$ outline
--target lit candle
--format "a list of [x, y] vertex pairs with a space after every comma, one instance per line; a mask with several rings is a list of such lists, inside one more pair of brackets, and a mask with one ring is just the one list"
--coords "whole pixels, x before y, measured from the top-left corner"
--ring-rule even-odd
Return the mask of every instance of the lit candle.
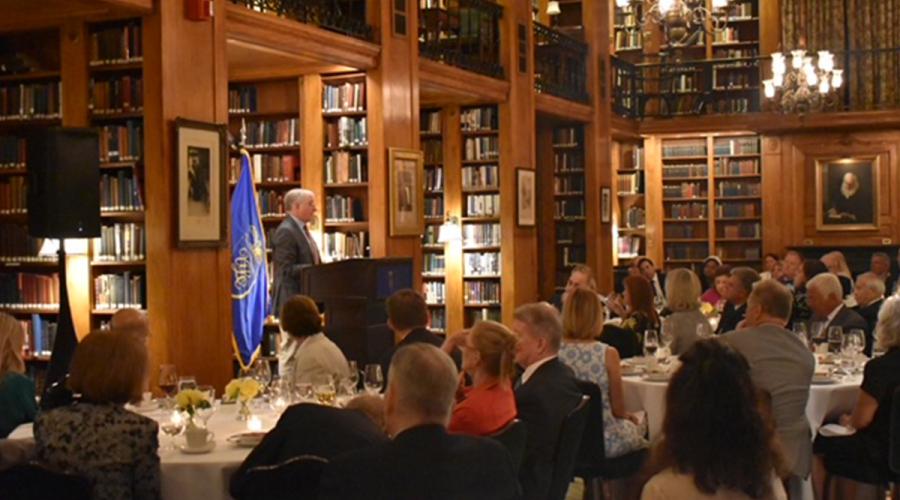
[[174, 411], [171, 416], [170, 420], [172, 424], [179, 425], [183, 423], [183, 418], [180, 412], [178, 411]]
[[256, 415], [252, 415], [247, 422], [247, 427], [248, 431], [255, 432], [260, 432], [262, 429], [262, 423], [260, 418]]

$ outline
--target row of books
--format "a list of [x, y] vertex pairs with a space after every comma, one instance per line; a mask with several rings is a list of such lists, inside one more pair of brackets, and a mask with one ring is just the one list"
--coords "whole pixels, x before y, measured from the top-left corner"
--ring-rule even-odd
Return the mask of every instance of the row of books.
[[26, 176], [11, 176], [5, 179], [0, 179], [0, 214], [6, 214], [27, 213], [27, 197]]
[[501, 242], [501, 233], [500, 224], [494, 223], [480, 223], [478, 224], [464, 224], [462, 227], [462, 232], [463, 246], [470, 248], [475, 247], [496, 246], [500, 246]]
[[642, 250], [641, 244], [642, 238], [638, 236], [631, 235], [629, 236], [621, 236], [617, 238], [617, 244], [618, 254], [620, 258], [630, 258], [638, 256]]
[[743, 2], [730, 5], [728, 13], [729, 19], [743, 19], [752, 18], [754, 15], [752, 2]]
[[682, 182], [678, 184], [667, 184], [663, 185], [663, 198], [685, 198], [706, 197], [706, 184], [699, 182]]
[[299, 121], [296, 117], [287, 119], [275, 120], [244, 121], [242, 125], [244, 136], [244, 145], [248, 147], [271, 147], [294, 146], [299, 145]]
[[715, 90], [728, 89], [749, 89], [754, 83], [755, 78], [746, 72], [726, 71], [718, 71], [717, 68], [713, 67], [713, 80]]
[[707, 156], [707, 150], [705, 139], [700, 141], [682, 142], [670, 142], [662, 144], [662, 155], [663, 159], [684, 157]]
[[474, 189], [499, 188], [499, 167], [496, 165], [480, 165], [478, 166], [467, 166], [462, 168], [462, 185], [463, 189]]
[[424, 216], [428, 218], [439, 218], [443, 217], [444, 211], [443, 197], [429, 197], [424, 200]]
[[499, 126], [499, 118], [497, 108], [493, 106], [486, 107], [470, 108], [462, 110], [460, 114], [461, 128], [464, 131], [498, 130]]
[[477, 137], [470, 137], [465, 139], [463, 153], [463, 160], [468, 161], [495, 160], [499, 157], [499, 138], [495, 136], [481, 136]]
[[755, 154], [759, 154], [759, 139], [756, 137], [739, 137], [741, 138], [716, 139], [714, 146], [714, 155], [732, 155]]
[[443, 167], [425, 168], [425, 191], [433, 193], [442, 191], [444, 186], [443, 171]]
[[644, 150], [643, 146], [626, 146], [626, 150], [622, 156], [622, 169], [637, 169], [641, 170], [644, 169]]
[[761, 224], [758, 222], [752, 222], [750, 223], [730, 223], [718, 225], [717, 230], [717, 236], [723, 238], [761, 238]]
[[362, 258], [368, 256], [367, 245], [367, 232], [326, 232], [323, 236], [323, 258], [327, 262], [352, 258]]
[[557, 224], [555, 228], [556, 232], [556, 244], [584, 244], [585, 236], [584, 225], [568, 224]]
[[0, 233], [3, 237], [0, 241], [0, 262], [49, 261], [55, 261], [55, 258], [51, 259], [38, 257], [38, 254], [44, 239], [31, 237], [28, 233], [28, 228], [25, 224], [2, 223], [0, 226]]
[[359, 153], [352, 153], [345, 151], [333, 151], [325, 160], [325, 184], [346, 183], [358, 183], [367, 182], [367, 163], [365, 157]]
[[664, 238], [671, 238], [682, 239], [691, 238], [707, 238], [707, 229], [706, 225], [690, 224], [666, 224], [664, 227]]
[[13, 136], [0, 136], [0, 169], [5, 168], [21, 168], [25, 166], [26, 162], [26, 143], [24, 138]]
[[[250, 161], [251, 173], [255, 182], [299, 182], [300, 176], [299, 160], [296, 154], [273, 155], [256, 153], [250, 155]], [[231, 157], [229, 163], [229, 182], [236, 183], [240, 177], [242, 162], [241, 157]]]
[[748, 175], [759, 174], [760, 172], [758, 159], [748, 159], [738, 160], [722, 158], [717, 158], [715, 162], [715, 175]]
[[643, 172], [633, 172], [635, 173], [619, 174], [618, 173], [616, 182], [617, 186], [617, 192], [621, 194], [637, 194], [643, 192]]
[[131, 172], [126, 170], [119, 170], [113, 174], [102, 174], [100, 178], [100, 199], [101, 211], [134, 211], [143, 210], [143, 205], [140, 194], [138, 184]]
[[666, 91], [675, 93], [684, 92], [693, 92], [697, 91], [697, 75], [693, 73], [681, 73], [683, 74], [670, 75], [666, 87]]
[[441, 281], [427, 281], [423, 283], [423, 290], [427, 304], [445, 304], [446, 300], [445, 283]]
[[366, 102], [365, 97], [365, 84], [361, 82], [352, 83], [348, 82], [341, 85], [325, 85], [323, 89], [323, 112], [354, 112], [365, 111]]
[[336, 194], [327, 196], [325, 206], [326, 218], [326, 222], [345, 222], [364, 221], [362, 200], [349, 196]]
[[706, 163], [695, 163], [691, 164], [675, 164], [665, 165], [663, 168], [663, 179], [675, 177], [705, 177], [708, 173], [708, 167]]
[[644, 208], [636, 206], [630, 206], [624, 213], [622, 223], [624, 228], [633, 229], [643, 228], [646, 224], [646, 212]]
[[585, 203], [583, 199], [576, 199], [558, 199], [554, 201], [555, 211], [555, 217], [559, 218], [562, 217], [585, 217]]
[[444, 332], [446, 328], [446, 311], [441, 308], [432, 308], [430, 311], [430, 330], [433, 332]]
[[141, 121], [135, 120], [127, 120], [124, 125], [107, 125], [99, 128], [100, 160], [108, 162], [121, 161], [133, 161], [140, 160], [142, 156], [142, 144], [143, 138]]
[[354, 118], [343, 116], [336, 121], [330, 121], [326, 123], [325, 144], [325, 148], [363, 146], [367, 145], [367, 131], [366, 118]]
[[0, 86], [0, 120], [28, 119], [33, 118], [58, 118], [62, 115], [60, 111], [61, 97], [61, 82], [52, 82], [50, 83], [27, 83]]
[[59, 277], [57, 273], [43, 274], [19, 272], [21, 273], [0, 272], [0, 307], [14, 309], [41, 308], [50, 309], [58, 307], [59, 301]]
[[142, 59], [142, 28], [140, 19], [127, 24], [100, 29], [91, 33], [90, 60], [90, 65], [96, 65], [137, 61]]
[[713, 43], [734, 43], [741, 42], [740, 37], [740, 30], [735, 26], [725, 26], [724, 29], [713, 31]]
[[474, 194], [466, 196], [466, 216], [481, 217], [492, 217], [499, 216], [501, 208], [499, 194]]
[[761, 196], [761, 185], [757, 182], [748, 182], [722, 181], [717, 184], [717, 196], [721, 197], [738, 196]]
[[727, 98], [717, 99], [712, 105], [713, 112], [720, 114], [727, 114], [746, 113], [758, 107], [750, 98], [744, 97], [734, 97], [732, 98]]
[[556, 151], [554, 154], [554, 172], [557, 173], [583, 169], [584, 162], [583, 159], [583, 155], [573, 151]]
[[554, 192], [560, 194], [583, 193], [585, 189], [584, 182], [584, 178], [581, 176], [559, 176], [554, 178]]
[[501, 272], [501, 254], [498, 252], [468, 252], [463, 255], [463, 271], [465, 277], [484, 276], [500, 276]]
[[761, 250], [759, 246], [747, 245], [744, 243], [737, 245], [725, 245], [716, 247], [716, 255], [725, 260], [736, 260], [757, 261], [761, 260]]
[[[755, 59], [758, 55], [758, 48], [734, 48], [714, 47], [714, 59]], [[756, 61], [746, 61], [742, 62], [727, 63], [733, 67], [755, 67], [758, 65]], [[725, 65], [721, 64], [717, 64], [713, 67], [724, 67]]]
[[557, 268], [567, 268], [579, 264], [585, 263], [587, 259], [586, 248], [584, 247], [579, 247], [567, 246], [559, 249], [557, 253]]
[[705, 258], [708, 254], [708, 245], [705, 243], [682, 243], [666, 245], [665, 251], [666, 259], [669, 260], [700, 260]]
[[427, 133], [439, 133], [442, 131], [441, 120], [441, 111], [422, 111], [420, 115], [420, 132]]
[[443, 251], [443, 244], [439, 242], [440, 226], [432, 224], [430, 225], [425, 225], [425, 229], [422, 237], [422, 241], [424, 246], [441, 246], [440, 251]]
[[115, 223], [102, 225], [100, 238], [96, 239], [94, 245], [95, 254], [94, 259], [98, 261], [137, 261], [145, 259], [146, 251], [146, 232], [143, 224], [131, 223]]
[[57, 332], [58, 323], [45, 318], [38, 314], [32, 314], [30, 319], [18, 321], [26, 335], [23, 351], [23, 356], [36, 355], [50, 355]]
[[704, 219], [708, 217], [708, 205], [705, 203], [689, 202], [691, 203], [679, 203], [667, 204], [665, 217], [672, 219]]
[[494, 321], [499, 322], [502, 320], [500, 308], [494, 307], [472, 308], [470, 307], [465, 310], [465, 326], [470, 327], [478, 321]]
[[134, 273], [130, 271], [119, 273], [100, 274], [94, 278], [94, 308], [101, 310], [115, 310], [126, 307], [144, 309], [146, 302], [146, 281], [143, 273]]
[[257, 86], [237, 86], [229, 88], [228, 93], [228, 107], [229, 113], [245, 113], [256, 112], [258, 108], [258, 91]]
[[574, 146], [579, 144], [579, 129], [575, 127], [561, 127], [553, 130], [553, 145], [557, 147], [564, 146]]
[[464, 300], [466, 304], [499, 304], [501, 299], [501, 290], [499, 281], [481, 280], [468, 280], [463, 282]]
[[718, 202], [716, 205], [716, 217], [720, 218], [737, 217], [759, 217], [760, 215], [757, 202]]
[[423, 253], [423, 272], [430, 275], [442, 275], [445, 271], [445, 256], [441, 253]]
[[642, 48], [642, 31], [638, 29], [636, 30], [626, 30], [620, 29], [615, 31], [615, 50], [623, 50], [638, 49]]
[[260, 189], [257, 194], [257, 200], [259, 207], [260, 214], [267, 216], [280, 215], [284, 213], [284, 191], [265, 189]]
[[440, 139], [424, 139], [422, 142], [422, 150], [424, 154], [424, 163], [430, 165], [441, 164], [443, 160], [443, 145]]
[[90, 93], [89, 109], [96, 114], [138, 111], [143, 110], [143, 84], [141, 75], [121, 75], [102, 79], [92, 78], [89, 85]]

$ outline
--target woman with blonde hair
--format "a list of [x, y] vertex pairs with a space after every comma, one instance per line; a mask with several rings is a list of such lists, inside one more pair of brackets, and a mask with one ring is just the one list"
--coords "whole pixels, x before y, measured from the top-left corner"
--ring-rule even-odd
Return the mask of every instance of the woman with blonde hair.
[[484, 436], [492, 434], [500, 430], [516, 417], [516, 405], [512, 385], [515, 374], [514, 357], [517, 338], [507, 327], [494, 321], [485, 320], [476, 322], [472, 329], [461, 331], [451, 336], [444, 342], [443, 349], [449, 355], [458, 347], [462, 353], [462, 371], [471, 377], [472, 386], [464, 387], [464, 377], [461, 373], [461, 386], [448, 428], [450, 432]]
[[624, 393], [621, 376], [620, 361], [617, 349], [594, 339], [600, 332], [603, 319], [603, 307], [592, 292], [578, 289], [572, 292], [564, 303], [562, 316], [563, 328], [563, 342], [558, 355], [560, 360], [574, 371], [576, 378], [594, 383], [598, 386], [604, 395], [603, 406], [605, 453], [608, 458], [617, 457], [648, 445], [637, 425], [637, 418], [624, 412]]
[[841, 284], [843, 293], [845, 297], [853, 293], [853, 277], [843, 253], [839, 251], [832, 251], [822, 256], [820, 260], [825, 265], [829, 272], [837, 276]]
[[35, 389], [33, 381], [24, 375], [25, 367], [22, 353], [25, 340], [25, 334], [19, 322], [13, 317], [4, 313], [0, 313], [0, 438], [5, 438], [20, 424], [30, 422], [34, 419], [37, 409], [35, 398]]
[[668, 308], [671, 312], [662, 322], [663, 333], [671, 335], [671, 353], [677, 356], [686, 351], [699, 337], [698, 326], [704, 337], [713, 333], [706, 318], [700, 311], [700, 284], [696, 274], [687, 269], [679, 268], [668, 272], [666, 283], [666, 292]]

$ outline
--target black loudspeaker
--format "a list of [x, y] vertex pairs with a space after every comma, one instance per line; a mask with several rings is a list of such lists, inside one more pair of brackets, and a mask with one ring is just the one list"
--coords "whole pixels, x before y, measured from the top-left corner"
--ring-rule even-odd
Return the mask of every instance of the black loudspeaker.
[[100, 236], [100, 207], [99, 138], [96, 130], [84, 128], [61, 128], [57, 127], [37, 131], [27, 136], [27, 202], [29, 234], [33, 237], [56, 238], [87, 238]]

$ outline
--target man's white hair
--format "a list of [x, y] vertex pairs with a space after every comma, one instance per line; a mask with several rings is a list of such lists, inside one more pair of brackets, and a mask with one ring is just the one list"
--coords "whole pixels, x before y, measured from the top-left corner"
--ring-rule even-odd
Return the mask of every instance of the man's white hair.
[[837, 276], [830, 273], [822, 273], [809, 280], [807, 284], [807, 289], [810, 290], [814, 289], [819, 291], [824, 297], [832, 296], [840, 300], [843, 298], [843, 289]]
[[306, 202], [306, 200], [315, 198], [315, 193], [311, 190], [300, 188], [296, 188], [288, 191], [284, 197], [284, 207], [285, 211], [289, 211], [298, 203]]

